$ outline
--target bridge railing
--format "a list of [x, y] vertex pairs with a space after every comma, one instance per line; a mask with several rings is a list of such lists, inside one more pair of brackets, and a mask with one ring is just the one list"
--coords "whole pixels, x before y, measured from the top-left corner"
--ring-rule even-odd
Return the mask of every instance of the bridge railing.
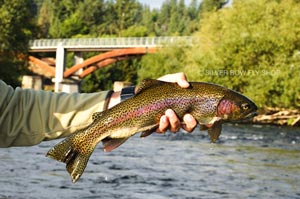
[[30, 50], [55, 50], [58, 45], [62, 45], [66, 49], [74, 49], [72, 50], [81, 49], [111, 49], [122, 48], [145, 47], [158, 47], [162, 45], [166, 45], [176, 43], [182, 43], [187, 45], [191, 45], [195, 42], [195, 38], [190, 36], [180, 36], [178, 37], [131, 37], [109, 38], [83, 38], [61, 39], [43, 39], [31, 40], [29, 44]]

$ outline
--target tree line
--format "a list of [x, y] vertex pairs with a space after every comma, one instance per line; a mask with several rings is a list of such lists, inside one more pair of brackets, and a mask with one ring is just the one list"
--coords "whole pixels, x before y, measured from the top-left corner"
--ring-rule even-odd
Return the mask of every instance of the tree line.
[[184, 0], [176, 1], [178, 0], [167, 1], [163, 4], [160, 10], [152, 10], [147, 6], [142, 4], [135, 0], [110, 0], [106, 1], [102, 0], [44, 0], [41, 5], [38, 15], [38, 24], [42, 30], [40, 37], [47, 38], [61, 38], [80, 37], [81, 35], [93, 37], [113, 37], [117, 36], [121, 37], [134, 36], [148, 36], [181, 35], [190, 34], [194, 31], [193, 26], [197, 21], [199, 7], [197, 0], [193, 0], [189, 6], [185, 6]]
[[[82, 87], [85, 92], [91, 92], [111, 88], [112, 82], [119, 80], [137, 83], [144, 78], [156, 78], [163, 74], [181, 71], [185, 72], [191, 80], [218, 83], [243, 93], [253, 99], [261, 107], [275, 107], [300, 108], [300, 9], [299, 0], [234, 0], [232, 5], [228, 5], [226, 0], [206, 0], [200, 1], [192, 0], [188, 6], [181, 0], [165, 0], [160, 9], [151, 9], [135, 0], [0, 0], [0, 53], [5, 56], [0, 56], [0, 78], [13, 85], [17, 85], [26, 65], [23, 61], [27, 54], [28, 39], [49, 38], [111, 37], [168, 36], [182, 36], [191, 35], [197, 38], [193, 46], [183, 45], [167, 46], [157, 53], [123, 61], [102, 69], [98, 70], [84, 79]], [[72, 55], [68, 55], [70, 60]]]
[[251, 0], [247, 1], [239, 0], [235, 0], [232, 6], [230, 7], [206, 13], [200, 21], [200, 29], [194, 35], [200, 41], [191, 47], [181, 48], [174, 46], [163, 51], [155, 55], [149, 55], [143, 58], [142, 63], [142, 67], [139, 71], [139, 78], [155, 77], [170, 72], [174, 72], [180, 70], [185, 72], [191, 80], [211, 82], [223, 85], [227, 87], [243, 93], [255, 101], [261, 108], [266, 107], [276, 107], [300, 109], [300, 103], [300, 5], [300, 1], [296, 0]]
[[[0, 57], [0, 77], [10, 84], [15, 86], [19, 84], [21, 74], [25, 73], [23, 59], [16, 55], [24, 55], [26, 58], [28, 41], [31, 39], [48, 38], [69, 38], [92, 37], [130, 37], [153, 36], [189, 35], [198, 30], [198, 19], [201, 6], [197, 0], [192, 0], [190, 5], [185, 5], [183, 0], [166, 0], [160, 9], [150, 9], [149, 6], [143, 5], [136, 0], [11, 0], [0, 0], [0, 52], [5, 55]], [[96, 86], [88, 85], [93, 90], [89, 89], [86, 91], [93, 91]], [[97, 77], [89, 77], [96, 82]], [[123, 65], [129, 65], [126, 60]], [[115, 77], [121, 79], [125, 77]], [[127, 79], [129, 82], [133, 79]], [[106, 71], [111, 73], [111, 70]], [[89, 84], [89, 81], [85, 81]]]

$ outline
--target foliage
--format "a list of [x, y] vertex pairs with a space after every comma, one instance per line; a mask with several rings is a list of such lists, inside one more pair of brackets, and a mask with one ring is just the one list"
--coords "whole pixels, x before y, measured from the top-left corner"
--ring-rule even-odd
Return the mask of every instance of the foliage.
[[185, 52], [187, 49], [187, 45], [183, 44], [175, 44], [172, 46], [166, 46], [159, 50], [159, 52], [155, 54], [151, 54], [147, 55], [142, 58], [141, 67], [138, 72], [139, 81], [146, 78], [157, 78], [166, 74], [171, 73], [175, 73], [179, 71], [182, 71], [184, 60], [186, 59]]
[[[148, 6], [143, 6], [136, 0], [63, 0], [43, 0], [39, 10], [38, 18], [38, 22], [40, 29], [40, 37], [47, 38], [68, 38], [79, 34], [83, 34], [95, 36], [110, 35], [120, 36], [151, 35], [159, 36], [168, 35], [187, 35], [197, 30], [197, 26], [199, 9], [198, 0], [192, 0], [190, 5], [186, 6], [183, 0], [178, 0], [165, 1], [160, 10], [150, 10]], [[129, 34], [133, 29], [133, 35]]]
[[19, 79], [20, 74], [25, 70], [23, 60], [27, 51], [28, 42], [32, 35], [32, 32], [36, 30], [32, 19], [33, 17], [33, 12], [32, 12], [35, 8], [33, 2], [29, 0], [0, 0], [0, 56], [0, 79], [5, 81], [12, 86], [16, 86], [20, 84]]
[[85, 0], [87, 1], [79, 0], [44, 0], [38, 14], [38, 23], [40, 27], [41, 31], [40, 37], [47, 38], [69, 38], [75, 35], [80, 34], [89, 34], [97, 30], [97, 25], [103, 22], [105, 13], [103, 12], [104, 6], [104, 0]]
[[202, 14], [203, 13], [215, 11], [220, 9], [225, 5], [227, 4], [229, 0], [203, 0], [200, 6], [200, 10]]
[[[190, 5], [186, 6], [183, 0], [166, 0], [162, 9], [157, 9], [151, 10], [149, 7], [141, 5], [137, 0], [25, 0], [0, 0], [1, 5], [0, 12], [0, 33], [1, 53], [6, 55], [1, 57], [1, 66], [5, 63], [5, 67], [1, 67], [1, 73], [1, 78], [6, 78], [7, 83], [15, 84], [22, 72], [25, 64], [19, 61], [18, 57], [26, 57], [27, 46], [29, 39], [48, 38], [104, 37], [114, 37], [118, 36], [127, 37], [156, 36], [185, 35], [189, 35], [198, 30], [199, 0], [192, 0]], [[127, 73], [127, 67], [129, 63], [137, 63], [136, 69], [140, 63], [127, 61], [124, 61], [123, 73]], [[102, 73], [113, 73], [118, 74], [117, 69], [114, 72], [113, 68], [100, 73], [106, 77], [111, 75]], [[68, 53], [68, 66], [72, 66], [72, 53]], [[99, 75], [93, 75], [91, 82], [96, 82]], [[119, 79], [123, 79], [123, 75], [120, 75]], [[103, 88], [109, 86], [105, 85]]]
[[137, 69], [139, 66], [139, 60], [137, 59], [129, 59], [131, 60], [127, 60], [120, 62], [118, 62], [109, 66], [97, 70], [93, 73], [89, 75], [83, 80], [82, 85], [82, 92], [92, 92], [104, 90], [109, 90], [113, 89], [112, 86], [115, 81], [120, 81], [129, 82], [135, 84], [136, 84], [137, 76]]
[[293, 107], [296, 108], [300, 107], [300, 33], [300, 5], [291, 0], [282, 1], [268, 0], [257, 0], [241, 1], [235, 1], [232, 8], [219, 10], [220, 11], [207, 14], [202, 21], [200, 32], [195, 35], [201, 39], [200, 44], [187, 51], [189, 59], [185, 69], [191, 79], [206, 81], [222, 84], [241, 92], [253, 99], [261, 106]]
[[185, 6], [184, 0], [179, 0], [179, 2], [176, 0], [171, 0], [169, 1], [165, 1], [162, 5], [160, 12], [158, 12], [157, 17], [151, 22], [155, 24], [155, 30], [156, 35], [160, 36], [181, 35], [190, 35], [195, 30], [195, 22], [198, 22], [199, 11], [199, 7], [197, 1], [193, 0], [189, 6]]

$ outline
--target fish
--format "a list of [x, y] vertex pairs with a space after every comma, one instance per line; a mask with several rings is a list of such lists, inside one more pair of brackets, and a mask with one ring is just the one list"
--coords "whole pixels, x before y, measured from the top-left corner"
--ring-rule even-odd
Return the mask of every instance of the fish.
[[216, 84], [201, 82], [190, 82], [189, 88], [182, 88], [176, 83], [172, 83], [151, 79], [145, 79], [140, 84], [134, 97], [128, 99], [102, 112], [97, 112], [92, 115], [92, 122], [86, 127], [77, 131], [69, 136], [49, 150], [46, 156], [66, 164], [66, 169], [70, 175], [74, 183], [81, 177], [87, 165], [89, 159], [97, 144], [101, 141], [105, 152], [110, 152], [119, 146], [136, 133], [141, 133], [141, 137], [146, 137], [152, 134], [158, 128], [160, 119], [165, 113], [166, 109], [172, 109], [181, 121], [184, 115], [188, 113], [192, 115], [203, 129], [207, 129], [212, 143], [216, 142], [221, 133], [223, 122], [238, 121], [253, 117], [256, 113], [257, 107], [254, 102], [245, 96], [237, 92]]

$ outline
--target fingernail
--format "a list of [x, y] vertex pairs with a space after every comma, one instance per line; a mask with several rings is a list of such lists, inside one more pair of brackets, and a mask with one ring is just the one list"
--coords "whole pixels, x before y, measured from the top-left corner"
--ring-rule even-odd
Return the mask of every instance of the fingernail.
[[167, 117], [163, 117], [163, 121], [164, 123], [168, 123]]
[[167, 109], [165, 113], [167, 116], [172, 116], [173, 115], [173, 111], [171, 109]]
[[184, 120], [188, 122], [192, 122], [193, 121], [193, 117], [190, 115], [188, 114], [184, 116]]

